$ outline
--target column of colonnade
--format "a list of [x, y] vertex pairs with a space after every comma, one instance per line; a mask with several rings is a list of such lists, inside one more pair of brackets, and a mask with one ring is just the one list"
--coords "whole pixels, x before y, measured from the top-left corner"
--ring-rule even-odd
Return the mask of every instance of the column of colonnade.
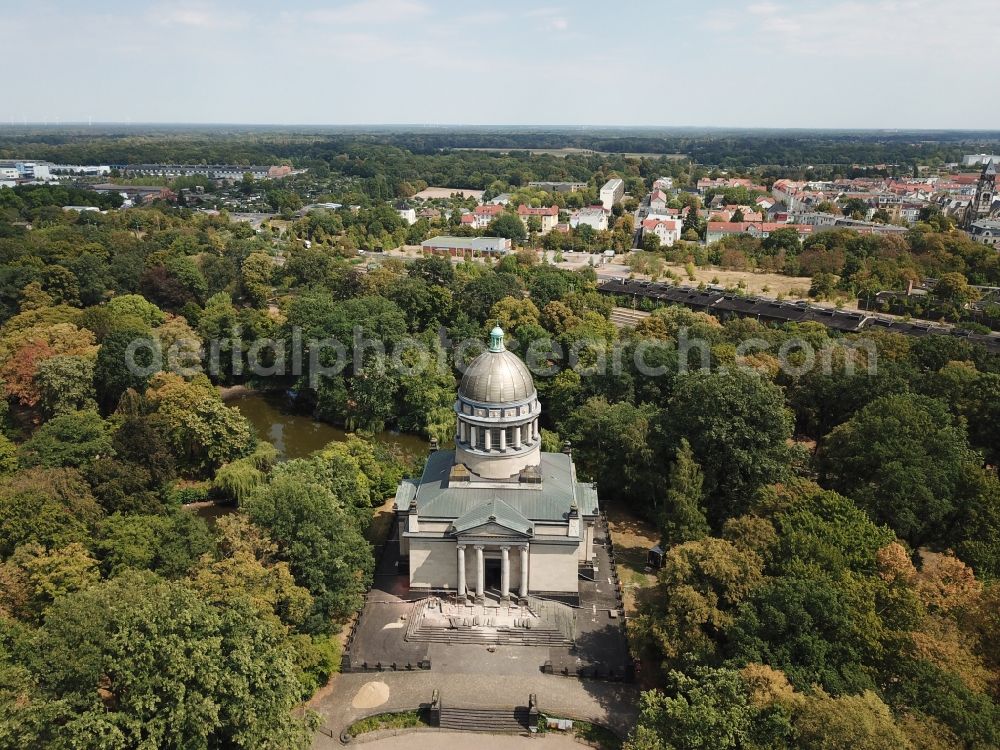
[[455, 436], [456, 442], [487, 451], [495, 450], [504, 451], [509, 447], [515, 450], [520, 450], [522, 446], [540, 440], [540, 426], [538, 418], [518, 425], [513, 426], [511, 439], [508, 443], [506, 427], [500, 427], [499, 432], [498, 444], [494, 444], [492, 430], [488, 427], [467, 422], [458, 416], [456, 420]]
[[[485, 545], [474, 545], [476, 556], [476, 576], [474, 593], [475, 599], [482, 600], [485, 595]], [[467, 545], [459, 544], [457, 548], [457, 593], [460, 598], [465, 598], [469, 594], [466, 578], [466, 562], [465, 551]], [[501, 558], [501, 598], [510, 598], [511, 583], [510, 576], [510, 545], [500, 546]], [[520, 598], [528, 598], [528, 544], [518, 546], [520, 557], [520, 583], [518, 590]]]

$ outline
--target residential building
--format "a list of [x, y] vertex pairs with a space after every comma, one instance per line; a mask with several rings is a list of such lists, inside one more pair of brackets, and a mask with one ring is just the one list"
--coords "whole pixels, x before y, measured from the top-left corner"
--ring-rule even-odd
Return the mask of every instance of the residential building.
[[643, 236], [649, 233], [653, 234], [659, 238], [661, 247], [670, 247], [681, 238], [683, 222], [677, 219], [648, 218], [642, 222]]
[[993, 247], [1000, 248], [1000, 220], [992, 220], [984, 219], [972, 223], [969, 229], [970, 236], [976, 241]]
[[707, 224], [706, 243], [710, 244], [718, 241], [727, 236], [746, 234], [761, 239], [767, 238], [772, 232], [782, 229], [794, 229], [798, 233], [800, 241], [813, 233], [814, 227], [810, 225], [767, 222], [711, 222]]
[[88, 165], [66, 164], [52, 164], [49, 168], [50, 173], [57, 175], [80, 176], [106, 176], [110, 174], [112, 168], [108, 165]]
[[491, 332], [489, 348], [467, 367], [456, 395], [455, 450], [432, 450], [420, 478], [403, 480], [396, 491], [394, 509], [401, 556], [408, 562], [410, 592], [443, 592], [483, 602], [490, 594], [505, 602], [513, 598], [526, 602], [530, 595], [579, 604], [581, 569], [592, 569], [599, 512], [598, 494], [592, 484], [579, 482], [569, 450], [554, 454], [541, 451], [540, 404], [532, 376], [522, 360], [504, 347], [504, 332], [498, 327]]
[[836, 228], [844, 228], [853, 230], [861, 234], [904, 235], [909, 231], [907, 227], [891, 224], [884, 224], [862, 220], [858, 220], [838, 215], [819, 212], [797, 212], [789, 217], [795, 224], [812, 226], [817, 230]]
[[608, 217], [608, 213], [602, 206], [595, 206], [577, 210], [571, 214], [569, 224], [574, 229], [582, 225], [586, 225], [591, 227], [597, 231], [604, 231], [609, 228]]
[[612, 178], [600, 189], [600, 201], [606, 210], [611, 210], [614, 204], [620, 202], [624, 196], [624, 183], [622, 179], [618, 178]]
[[528, 183], [529, 187], [536, 188], [551, 193], [563, 193], [574, 192], [585, 189], [588, 183], [576, 182], [546, 181], [532, 181]]
[[990, 154], [975, 154], [973, 155], [964, 155], [961, 162], [962, 166], [976, 166], [985, 165], [991, 161], [996, 164], [1000, 164], [1000, 155]]
[[499, 237], [469, 237], [437, 236], [421, 242], [422, 251], [426, 253], [443, 254], [458, 256], [492, 255], [497, 256], [504, 255], [510, 252], [513, 246], [510, 239]]
[[517, 213], [519, 217], [524, 224], [526, 228], [530, 228], [529, 220], [536, 217], [539, 221], [540, 227], [539, 233], [544, 235], [550, 232], [558, 222], [559, 211], [558, 206], [554, 205], [547, 207], [533, 208], [523, 204], [518, 207]]
[[666, 193], [659, 189], [654, 189], [650, 195], [649, 204], [650, 209], [654, 211], [658, 210], [662, 210], [667, 207], [668, 199]]
[[504, 206], [509, 205], [512, 197], [510, 193], [501, 193], [496, 196], [488, 201], [489, 204]]
[[243, 179], [244, 175], [250, 174], [253, 179], [258, 180], [268, 179], [285, 176], [292, 173], [291, 168], [283, 165], [274, 166], [215, 165], [152, 164], [135, 164], [122, 167], [124, 173], [135, 176], [156, 176], [173, 178], [187, 176], [204, 175], [211, 179], [230, 180], [234, 181]]
[[697, 189], [701, 194], [713, 189], [744, 188], [748, 190], [760, 192], [766, 192], [766, 187], [755, 184], [751, 179], [743, 178], [735, 178], [722, 177], [718, 178], [702, 178], [697, 181]]
[[396, 212], [402, 220], [406, 221], [411, 226], [417, 222], [417, 217], [415, 209], [411, 208], [407, 208], [397, 208]]
[[476, 206], [471, 212], [464, 214], [461, 219], [462, 224], [470, 227], [474, 229], [485, 229], [493, 219], [500, 215], [504, 212], [504, 206], [493, 203]]
[[674, 182], [672, 177], [661, 177], [653, 182], [653, 189], [656, 190], [668, 191], [672, 190], [674, 186]]

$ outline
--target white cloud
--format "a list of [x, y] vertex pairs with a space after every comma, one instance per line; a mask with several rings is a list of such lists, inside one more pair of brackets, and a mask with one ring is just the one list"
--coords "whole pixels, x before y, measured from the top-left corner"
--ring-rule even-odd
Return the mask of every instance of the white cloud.
[[[952, 5], [933, 0], [836, 0], [820, 6], [794, 5], [777, 6], [768, 2], [749, 6], [745, 17], [749, 31], [756, 25], [758, 31], [772, 36], [762, 36], [760, 41], [777, 42], [786, 53], [810, 57], [821, 56], [867, 60], [910, 60], [914, 54], [926, 54], [932, 51], [944, 53], [957, 64], [963, 59], [955, 52], [960, 46], [972, 58], [984, 49], [995, 48], [995, 30], [1000, 23], [1000, 4], [993, 0], [967, 0], [962, 13], [956, 13]], [[968, 23], [969, 18], [977, 19], [975, 24]]]
[[163, 25], [172, 25], [200, 29], [215, 30], [242, 27], [246, 19], [243, 14], [232, 8], [218, 8], [209, 3], [203, 2], [184, 2], [180, 3], [161, 0], [149, 12], [150, 19], [156, 23]]
[[430, 10], [428, 6], [417, 0], [358, 0], [360, 1], [334, 8], [313, 11], [306, 14], [309, 20], [327, 23], [350, 24], [369, 24], [411, 21], [426, 16]]

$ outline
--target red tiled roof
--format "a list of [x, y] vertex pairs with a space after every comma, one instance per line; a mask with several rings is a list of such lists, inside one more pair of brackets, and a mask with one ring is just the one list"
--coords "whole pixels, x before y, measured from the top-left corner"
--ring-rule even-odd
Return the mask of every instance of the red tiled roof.
[[473, 209], [473, 213], [479, 215], [496, 216], [500, 214], [504, 211], [504, 207], [501, 205], [488, 204], [477, 206]]
[[642, 223], [643, 228], [652, 230], [661, 224], [675, 230], [680, 228], [682, 223], [677, 220], [653, 219], [645, 219]]
[[517, 214], [523, 216], [558, 216], [559, 211], [558, 206], [554, 205], [547, 207], [533, 208], [522, 204], [518, 207]]
[[769, 233], [781, 229], [789, 228], [794, 229], [801, 234], [807, 234], [812, 233], [813, 229], [812, 225], [804, 225], [770, 222], [708, 222], [708, 231], [715, 232], [746, 233], [752, 227], [760, 231]]

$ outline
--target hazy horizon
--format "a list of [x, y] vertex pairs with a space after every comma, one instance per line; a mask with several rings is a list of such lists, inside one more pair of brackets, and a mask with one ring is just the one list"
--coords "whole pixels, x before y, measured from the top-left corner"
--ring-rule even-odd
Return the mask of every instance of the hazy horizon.
[[995, 128], [843, 127], [725, 126], [721, 125], [637, 125], [542, 123], [430, 123], [408, 122], [334, 123], [307, 123], [196, 121], [29, 121], [0, 122], [0, 128], [11, 130], [61, 129], [116, 128], [163, 128], [210, 129], [214, 128], [269, 129], [315, 131], [364, 131], [381, 130], [393, 132], [409, 132], [421, 130], [447, 130], [531, 132], [545, 130], [557, 132], [582, 131], [690, 132], [751, 133], [764, 132], [788, 133], [797, 132], [807, 133], [972, 134], [1000, 135], [1000, 127]]

